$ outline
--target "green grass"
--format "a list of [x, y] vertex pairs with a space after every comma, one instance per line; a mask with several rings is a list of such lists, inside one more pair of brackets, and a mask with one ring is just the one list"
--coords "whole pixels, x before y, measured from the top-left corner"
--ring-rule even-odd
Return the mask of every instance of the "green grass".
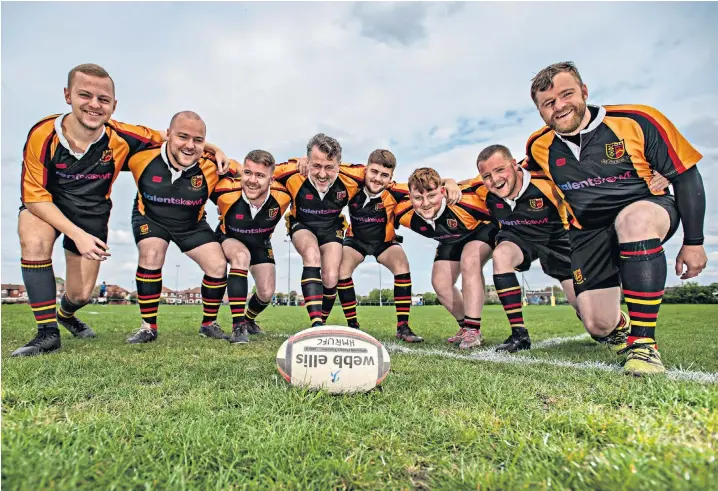
[[[127, 345], [123, 341], [139, 323], [137, 307], [87, 306], [79, 315], [99, 333], [95, 340], [78, 340], [64, 332], [62, 351], [48, 356], [14, 359], [8, 355], [33, 335], [34, 325], [28, 306], [2, 306], [2, 484], [5, 489], [378, 489], [718, 489], [718, 385], [659, 377], [636, 379], [615, 371], [555, 366], [555, 361], [596, 361], [619, 368], [619, 358], [587, 338], [512, 356], [545, 360], [537, 364], [497, 363], [393, 352], [391, 372], [380, 390], [348, 397], [294, 389], [278, 376], [273, 360], [283, 336], [306, 327], [307, 313], [299, 308], [271, 308], [259, 318], [268, 335], [254, 338], [244, 347], [198, 337], [199, 307], [160, 307], [160, 339], [149, 345]], [[714, 306], [667, 306], [662, 307], [658, 338], [666, 367], [718, 373], [718, 309]], [[575, 336], [584, 332], [569, 307], [529, 307], [525, 315], [535, 342], [560, 336]], [[459, 353], [444, 342], [457, 328], [442, 307], [413, 308], [412, 325], [428, 342], [410, 348]], [[358, 310], [363, 328], [387, 344], [393, 343], [394, 309], [369, 307]], [[482, 316], [488, 345], [500, 343], [507, 335], [507, 323], [500, 307], [488, 306]], [[228, 310], [223, 306], [219, 321], [229, 327]], [[329, 322], [345, 324], [336, 307]]]

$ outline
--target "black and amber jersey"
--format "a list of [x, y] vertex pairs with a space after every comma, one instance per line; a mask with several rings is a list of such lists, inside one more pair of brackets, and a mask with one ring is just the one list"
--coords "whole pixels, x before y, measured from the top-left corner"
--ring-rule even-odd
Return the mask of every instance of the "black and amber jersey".
[[56, 129], [56, 120], [63, 115], [52, 115], [38, 122], [30, 131], [24, 148], [21, 181], [21, 199], [23, 203], [52, 202], [67, 216], [72, 216], [75, 221], [87, 216], [108, 215], [112, 207], [110, 197], [112, 185], [122, 169], [126, 169], [127, 159], [139, 151], [162, 142], [160, 133], [145, 127], [126, 124], [111, 120], [106, 123], [103, 135], [78, 158], [62, 145]]
[[395, 225], [395, 209], [398, 203], [408, 198], [408, 189], [406, 184], [393, 183], [378, 196], [369, 199], [364, 188], [349, 201], [348, 207], [350, 218], [350, 226], [347, 232], [347, 236], [356, 238], [365, 243], [376, 243], [391, 242], [396, 238]]
[[292, 199], [292, 203], [290, 213], [303, 225], [313, 230], [320, 231], [333, 231], [337, 229], [337, 225], [342, 223], [341, 211], [358, 192], [364, 184], [365, 166], [361, 165], [345, 164], [340, 164], [338, 176], [323, 198], [308, 178], [303, 176], [299, 173], [296, 160], [292, 160], [276, 166], [274, 174], [275, 182], [286, 189]]
[[434, 221], [434, 227], [416, 213], [409, 199], [400, 202], [395, 209], [395, 220], [396, 226], [402, 225], [426, 237], [436, 240], [442, 244], [448, 245], [462, 243], [477, 228], [483, 224], [488, 224], [492, 222], [485, 201], [475, 194], [475, 190], [465, 186], [460, 186], [462, 190], [462, 198], [454, 205], [446, 205], [444, 210]]
[[488, 191], [479, 175], [470, 185], [475, 189], [478, 196], [484, 199], [491, 214], [502, 230], [511, 230], [528, 240], [546, 243], [565, 234], [569, 226], [569, 209], [558, 193], [552, 181], [543, 172], [532, 172], [524, 175], [524, 179], [530, 178], [529, 183], [525, 190], [513, 203], [513, 209], [510, 203]]
[[195, 165], [185, 170], [174, 180], [167, 161], [166, 143], [138, 153], [129, 160], [128, 164], [137, 185], [138, 191], [134, 205], [137, 212], [171, 231], [183, 232], [192, 229], [205, 215], [205, 205], [218, 182], [217, 165], [212, 154], [205, 153]]
[[259, 246], [268, 243], [278, 223], [291, 203], [291, 197], [286, 191], [280, 190], [278, 185], [271, 187], [266, 200], [253, 218], [250, 204], [242, 197], [241, 177], [236, 178], [229, 176], [220, 180], [211, 196], [211, 200], [217, 204], [220, 217], [219, 230], [229, 237], [235, 238], [246, 244]]
[[551, 178], [572, 210], [577, 221], [571, 223], [578, 228], [596, 228], [611, 224], [622, 209], [629, 204], [650, 196], [669, 194], [668, 189], [652, 193], [648, 185], [654, 170], [671, 180], [696, 164], [702, 157], [678, 131], [668, 119], [654, 108], [640, 105], [598, 107], [598, 115], [581, 134], [580, 147], [562, 138], [547, 126], [531, 135], [527, 144], [527, 167], [531, 170], [542, 170]]

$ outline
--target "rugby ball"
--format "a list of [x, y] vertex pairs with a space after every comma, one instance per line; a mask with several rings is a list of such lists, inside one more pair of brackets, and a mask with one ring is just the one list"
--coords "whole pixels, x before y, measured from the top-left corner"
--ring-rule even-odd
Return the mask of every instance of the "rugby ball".
[[284, 379], [292, 385], [305, 388], [325, 390], [330, 393], [345, 393], [366, 392], [380, 385], [390, 371], [390, 359], [389, 354], [383, 345], [371, 335], [359, 330], [342, 326], [322, 326], [303, 330], [290, 337], [282, 344], [277, 353], [276, 362], [278, 370]]

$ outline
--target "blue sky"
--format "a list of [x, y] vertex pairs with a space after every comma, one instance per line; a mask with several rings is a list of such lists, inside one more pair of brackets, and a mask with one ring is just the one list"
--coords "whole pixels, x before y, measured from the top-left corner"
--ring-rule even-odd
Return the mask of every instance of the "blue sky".
[[[705, 156], [699, 166], [708, 190], [718, 189], [718, 33], [718, 5], [713, 3], [434, 3], [94, 3], [28, 3], [2, 4], [2, 214], [2, 282], [21, 283], [16, 225], [22, 148], [29, 128], [45, 115], [67, 111], [62, 94], [69, 68], [88, 61], [104, 66], [116, 80], [118, 105], [114, 119], [164, 129], [173, 113], [188, 109], [198, 112], [208, 124], [208, 138], [238, 160], [254, 147], [269, 150], [280, 161], [303, 153], [307, 140], [319, 130], [338, 138], [344, 147], [344, 160], [363, 163], [374, 148], [389, 148], [398, 156], [397, 180], [405, 180], [415, 167], [430, 165], [456, 180], [475, 176], [475, 157], [486, 144], [504, 143], [519, 157], [529, 134], [543, 125], [529, 97], [530, 78], [545, 65], [562, 60], [574, 60], [589, 88], [589, 102], [600, 104], [648, 103], [665, 113]], [[135, 191], [131, 176], [122, 174], [114, 186], [110, 241], [112, 256], [102, 267], [99, 279], [133, 289], [137, 255], [130, 227], [130, 212]], [[435, 243], [402, 229], [416, 292], [431, 291], [430, 274]], [[172, 245], [164, 268], [165, 286], [199, 287], [202, 271]], [[279, 226], [274, 236], [278, 289], [285, 292], [290, 262], [292, 288], [298, 290], [302, 264], [293, 248], [289, 257], [284, 228]], [[718, 280], [718, 202], [709, 191], [705, 233], [710, 266], [697, 280], [707, 284]], [[360, 295], [380, 285], [377, 264], [368, 258], [353, 276]], [[556, 283], [535, 262], [526, 279], [532, 288]], [[665, 248], [671, 267], [683, 237], [680, 230]], [[64, 257], [60, 246], [53, 256], [56, 274], [64, 277]], [[669, 268], [669, 285], [681, 282]], [[382, 285], [390, 287], [390, 273], [385, 269]], [[212, 208], [207, 217], [213, 226], [217, 219]], [[491, 262], [484, 271], [491, 278]]]

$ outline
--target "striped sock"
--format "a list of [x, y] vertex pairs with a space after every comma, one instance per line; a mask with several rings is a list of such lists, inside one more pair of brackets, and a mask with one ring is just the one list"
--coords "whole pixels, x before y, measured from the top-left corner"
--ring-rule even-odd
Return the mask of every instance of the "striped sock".
[[215, 321], [227, 286], [227, 277], [215, 278], [205, 274], [203, 278], [201, 289], [201, 293], [203, 305], [203, 315], [202, 324], [209, 324]]
[[149, 324], [152, 329], [157, 330], [157, 317], [162, 288], [162, 269], [153, 270], [144, 268], [138, 266], [136, 275], [136, 279], [138, 298], [142, 319]]
[[334, 305], [337, 294], [337, 287], [328, 288], [323, 286], [322, 311], [322, 322], [325, 323], [330, 314], [332, 309]]
[[397, 325], [404, 323], [408, 325], [411, 304], [412, 286], [411, 277], [410, 273], [395, 275], [394, 278], [394, 297], [397, 320]]
[[245, 318], [245, 307], [248, 289], [247, 270], [239, 269], [230, 269], [227, 284], [227, 290], [228, 294], [233, 326], [240, 324]]
[[54, 273], [51, 259], [36, 261], [32, 261], [21, 259], [21, 267], [24, 285], [27, 291], [29, 303], [35, 318], [38, 331], [58, 332], [56, 312], [56, 289]]
[[515, 273], [504, 273], [502, 274], [493, 274], [495, 288], [503, 307], [509, 321], [512, 332], [526, 332], [523, 316], [521, 298], [521, 289]]
[[70, 301], [65, 292], [61, 299], [60, 305], [57, 311], [58, 316], [68, 320], [74, 317], [76, 312], [86, 304], [76, 304]]
[[356, 309], [357, 303], [353, 280], [351, 277], [344, 279], [340, 279], [337, 286], [339, 297], [347, 324], [351, 327], [359, 327]]
[[475, 318], [467, 316], [466, 316], [464, 320], [464, 327], [467, 329], [475, 329], [480, 330], [481, 328], [481, 317]]
[[270, 301], [264, 302], [260, 299], [256, 293], [250, 298], [246, 311], [246, 319], [250, 321], [254, 321], [261, 312], [269, 305]]
[[463, 319], [457, 319], [456, 321], [460, 328], [464, 328], [465, 326], [465, 318], [461, 318]]
[[667, 277], [667, 265], [664, 250], [659, 239], [655, 238], [649, 240], [619, 244], [621, 264], [620, 272], [624, 296], [631, 320], [631, 330], [627, 342], [629, 346], [638, 338], [649, 338], [655, 343], [655, 331], [657, 319]]
[[321, 267], [304, 267], [302, 272], [301, 287], [305, 302], [305, 306], [309, 315], [312, 327], [322, 325], [322, 319], [323, 287], [321, 277]]

